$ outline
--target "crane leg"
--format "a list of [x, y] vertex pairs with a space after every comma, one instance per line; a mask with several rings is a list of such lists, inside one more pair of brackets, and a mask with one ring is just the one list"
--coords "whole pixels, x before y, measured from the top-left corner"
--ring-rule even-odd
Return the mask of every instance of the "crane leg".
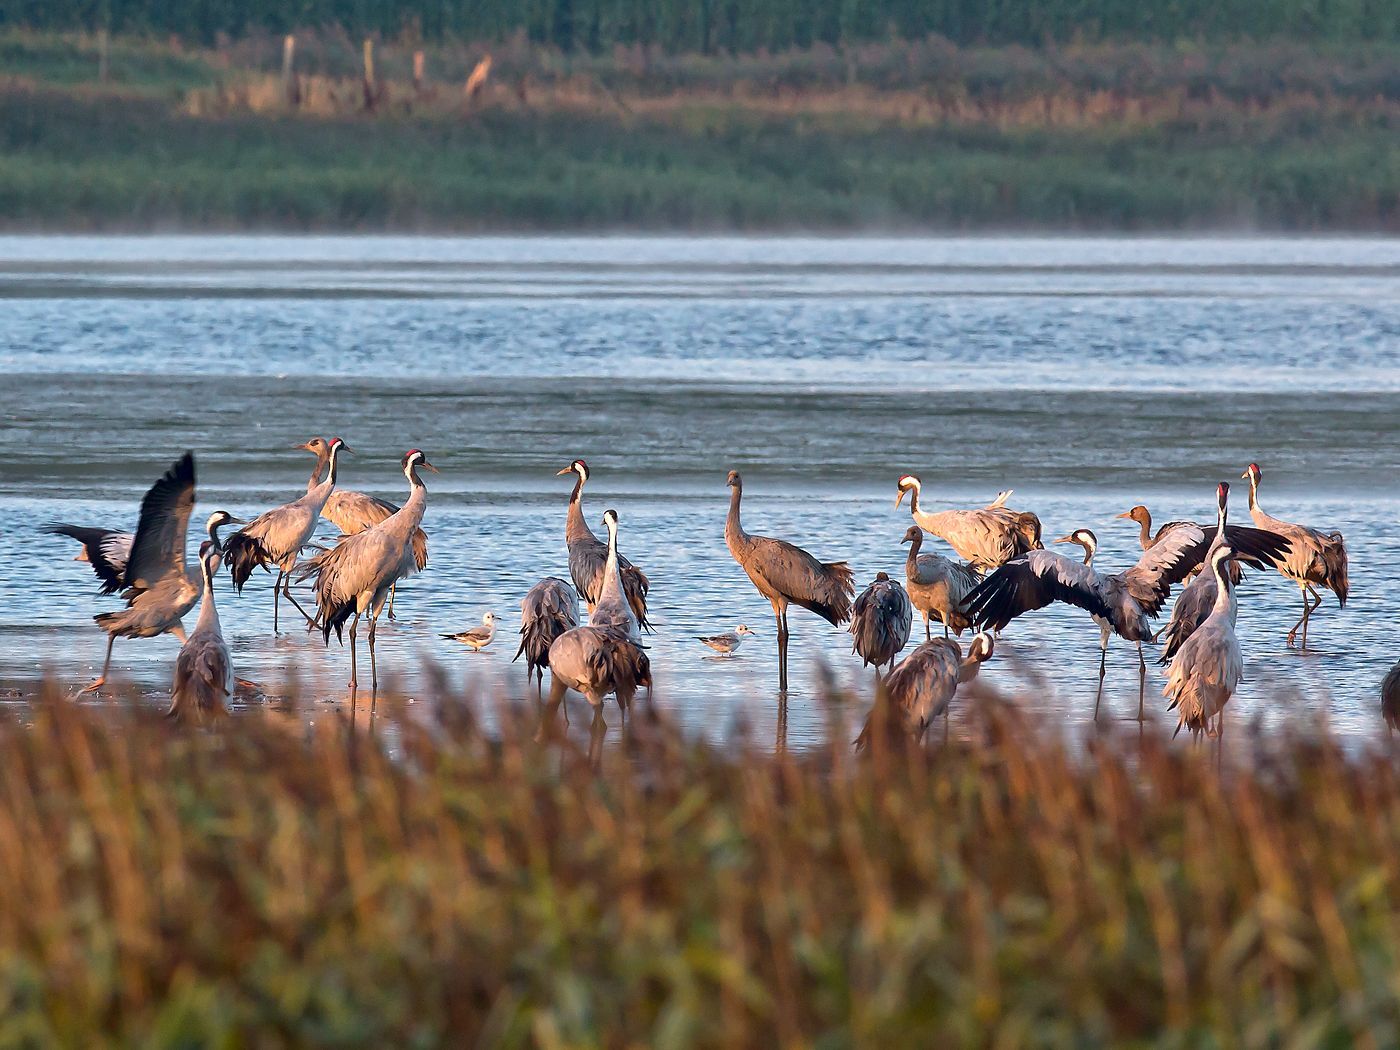
[[780, 641], [781, 649], [781, 690], [786, 693], [788, 686], [788, 646], [790, 634], [787, 617], [787, 612], [785, 608], [781, 614], [781, 637]]
[[396, 592], [396, 583], [391, 585], [389, 595], [387, 610], [387, 616], [390, 621], [395, 621], [396, 617], [394, 611], [394, 603]]
[[290, 587], [290, 574], [283, 574], [282, 578], [283, 584], [283, 592], [288, 599], [297, 610], [304, 618], [308, 624], [308, 628], [314, 626], [315, 621], [300, 604], [294, 596]]
[[[1309, 583], [1304, 590], [1305, 609], [1302, 627], [1302, 650], [1306, 652], [1308, 628], [1311, 615], [1322, 603], [1322, 596]], [[1307, 604], [1309, 595], [1313, 600], [1311, 605]]]
[[368, 641], [371, 665], [372, 687], [372, 705], [377, 696], [377, 666], [375, 648], [377, 620], [377, 615], [371, 612], [368, 631]]
[[1094, 714], [1094, 720], [1098, 721], [1103, 691], [1104, 680], [1106, 675], [1106, 663], [1107, 641], [1105, 638], [1101, 651], [1101, 662], [1099, 670], [1099, 683], [1096, 698]]
[[1307, 590], [1307, 585], [1304, 583], [1299, 585], [1303, 604], [1303, 612], [1299, 619], [1290, 630], [1286, 638], [1287, 647], [1293, 647], [1300, 627], [1304, 629], [1304, 647], [1306, 643], [1306, 623], [1310, 611]]
[[1144, 720], [1145, 681], [1147, 670], [1141, 642], [1137, 642], [1140, 668], [1139, 706], [1137, 719], [1141, 724]]
[[775, 604], [774, 608], [776, 631], [776, 640], [778, 653], [779, 681], [780, 692], [786, 692], [787, 685], [786, 678], [786, 638], [783, 615]]
[[281, 584], [284, 575], [279, 568], [278, 576], [274, 584], [274, 635], [278, 634], [279, 626], [279, 607]]
[[106, 682], [111, 660], [114, 643], [116, 638], [116, 634], [110, 634], [102, 672], [98, 679], [82, 689], [80, 693], [96, 693]]
[[348, 684], [351, 691], [351, 703], [355, 702], [357, 690], [357, 670], [356, 647], [357, 632], [360, 614], [357, 610], [349, 630], [351, 654], [351, 676]]
[[[924, 613], [924, 619], [926, 634], [926, 641], [931, 641], [931, 633], [930, 614], [926, 611]], [[946, 630], [946, 624], [945, 626], [945, 632]]]

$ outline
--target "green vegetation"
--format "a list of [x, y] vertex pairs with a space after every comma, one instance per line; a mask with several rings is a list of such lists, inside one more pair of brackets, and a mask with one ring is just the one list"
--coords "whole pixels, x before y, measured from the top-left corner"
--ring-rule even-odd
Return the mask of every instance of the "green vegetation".
[[645, 705], [605, 744], [577, 722], [568, 741], [540, 731], [534, 701], [497, 713], [500, 731], [488, 736], [464, 704], [440, 698], [429, 721], [382, 700], [375, 724], [355, 727], [318, 704], [313, 729], [299, 715], [252, 711], [209, 730], [179, 729], [141, 705], [80, 705], [53, 695], [0, 721], [0, 1039], [33, 1045], [638, 1046], [731, 1045], [1393, 1045], [1400, 1030], [1400, 930], [1393, 890], [1400, 876], [1400, 772], [1389, 754], [1345, 756], [1325, 732], [1266, 745], [1236, 726], [1219, 770], [1212, 745], [1105, 735], [1077, 754], [984, 695], [963, 707], [967, 739], [853, 756], [843, 718], [859, 716], [851, 697], [831, 698], [832, 742], [805, 756], [687, 742]]
[[498, 41], [517, 33], [564, 51], [599, 51], [637, 44], [678, 52], [781, 50], [823, 43], [837, 47], [938, 35], [958, 43], [1017, 43], [1038, 47], [1048, 40], [1227, 38], [1290, 38], [1400, 41], [1400, 8], [1388, 0], [1180, 0], [1168, 4], [1123, 0], [1000, 0], [621, 0], [180, 0], [0, 0], [0, 26], [73, 31], [98, 30], [180, 36], [210, 44], [218, 37], [334, 27], [347, 33]]
[[0, 32], [0, 226], [12, 229], [260, 228], [338, 230], [658, 229], [738, 230], [943, 228], [1400, 230], [1400, 47], [1379, 44], [1313, 47], [1284, 43], [1208, 48], [1112, 45], [1031, 52], [1018, 48], [957, 48], [937, 42], [727, 58], [624, 52], [612, 57], [570, 56], [520, 43], [496, 48], [485, 88], [467, 97], [460, 85], [486, 52], [478, 45], [428, 48], [426, 83], [411, 83], [412, 47], [379, 47], [372, 95], [358, 79], [359, 49], [343, 37], [308, 37], [298, 44], [294, 99], [279, 75], [280, 43], [252, 37], [215, 52], [127, 37], [112, 42], [107, 80], [98, 81], [97, 43], [90, 37]]

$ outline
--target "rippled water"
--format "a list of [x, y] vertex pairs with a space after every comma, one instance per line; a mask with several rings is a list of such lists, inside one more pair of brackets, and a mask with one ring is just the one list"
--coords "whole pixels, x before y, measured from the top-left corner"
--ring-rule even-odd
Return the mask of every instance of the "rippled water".
[[[726, 469], [745, 470], [747, 527], [852, 563], [862, 587], [879, 569], [901, 574], [907, 511], [892, 508], [896, 476], [920, 472], [930, 501], [972, 505], [1009, 486], [1054, 536], [1087, 525], [1100, 535], [1102, 569], [1123, 568], [1135, 554], [1134, 527], [1112, 515], [1142, 501], [1160, 517], [1212, 520], [1214, 484], [1257, 458], [1266, 472], [1262, 500], [1274, 515], [1346, 532], [1352, 560], [1352, 600], [1340, 614], [1330, 596], [1314, 622], [1307, 656], [1286, 651], [1281, 636], [1297, 616], [1297, 589], [1276, 577], [1254, 576], [1240, 595], [1248, 678], [1232, 709], [1272, 727], [1321, 712], [1358, 740], [1378, 734], [1378, 681], [1400, 654], [1391, 595], [1399, 578], [1400, 241], [1216, 239], [124, 238], [0, 238], [0, 367], [10, 388], [1, 435], [0, 678], [21, 697], [47, 669], [75, 683], [96, 673], [105, 640], [89, 618], [106, 607], [67, 541], [35, 533], [47, 519], [132, 526], [141, 493], [184, 447], [197, 452], [201, 507], [251, 515], [300, 493], [311, 461], [289, 447], [313, 434], [341, 434], [359, 453], [342, 471], [346, 486], [400, 498], [399, 455], [421, 445], [444, 473], [430, 481], [431, 568], [402, 589], [399, 623], [382, 633], [381, 663], [412, 692], [423, 657], [501, 693], [519, 692], [522, 672], [510, 663], [520, 595], [543, 574], [567, 574], [562, 525], [570, 484], [553, 473], [579, 454], [594, 468], [585, 507], [595, 524], [609, 505], [621, 514], [624, 550], [653, 577], [657, 699], [693, 730], [722, 734], [741, 716], [760, 738], [778, 731], [771, 613], [723, 547]], [[1017, 621], [985, 676], [992, 685], [1038, 711], [1082, 726], [1092, 714], [1098, 631], [1083, 612], [1053, 608]], [[221, 612], [243, 675], [276, 685], [294, 664], [327, 699], [340, 696], [346, 654], [301, 635], [272, 638], [269, 584], [256, 579], [241, 598], [222, 594]], [[819, 736], [826, 715], [811, 702], [813, 662], [824, 658], [841, 680], [867, 688], [843, 632], [795, 611], [787, 743], [797, 748]], [[175, 641], [118, 642], [114, 668], [155, 698], [169, 683]], [[1115, 720], [1137, 712], [1136, 654], [1121, 641], [1112, 647], [1105, 709]], [[437, 639], [490, 609], [507, 621], [493, 648], [474, 656]], [[693, 637], [745, 621], [763, 633], [732, 659], [712, 659]], [[1146, 703], [1160, 712], [1161, 673], [1152, 668]]]

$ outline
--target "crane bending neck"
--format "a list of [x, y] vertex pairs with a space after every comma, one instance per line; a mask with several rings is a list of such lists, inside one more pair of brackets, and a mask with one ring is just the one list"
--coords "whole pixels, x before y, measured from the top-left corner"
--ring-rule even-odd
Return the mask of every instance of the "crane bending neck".
[[747, 535], [744, 530], [741, 521], [741, 506], [742, 490], [740, 485], [733, 485], [731, 489], [729, 510], [726, 522], [726, 539], [731, 541], [742, 541], [747, 539]]

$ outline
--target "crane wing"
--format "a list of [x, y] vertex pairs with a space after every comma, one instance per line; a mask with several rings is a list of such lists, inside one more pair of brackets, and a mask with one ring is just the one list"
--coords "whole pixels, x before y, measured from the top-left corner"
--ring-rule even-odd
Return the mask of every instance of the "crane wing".
[[142, 501], [139, 522], [126, 568], [124, 585], [139, 591], [148, 589], [161, 577], [174, 570], [183, 570], [185, 565], [185, 542], [189, 519], [195, 502], [195, 466], [192, 452], [187, 451], [148, 491]]
[[1111, 620], [1111, 610], [1105, 599], [1102, 578], [1089, 566], [1053, 551], [1034, 550], [1005, 564], [981, 581], [964, 599], [964, 606], [979, 629], [1001, 630], [1013, 619], [1026, 612], [1042, 608], [1056, 601], [1064, 602]]
[[133, 534], [95, 527], [85, 527], [62, 523], [50, 523], [41, 527], [43, 532], [67, 536], [83, 545], [84, 555], [102, 584], [100, 593], [110, 594], [122, 589], [126, 568], [134, 538]]

